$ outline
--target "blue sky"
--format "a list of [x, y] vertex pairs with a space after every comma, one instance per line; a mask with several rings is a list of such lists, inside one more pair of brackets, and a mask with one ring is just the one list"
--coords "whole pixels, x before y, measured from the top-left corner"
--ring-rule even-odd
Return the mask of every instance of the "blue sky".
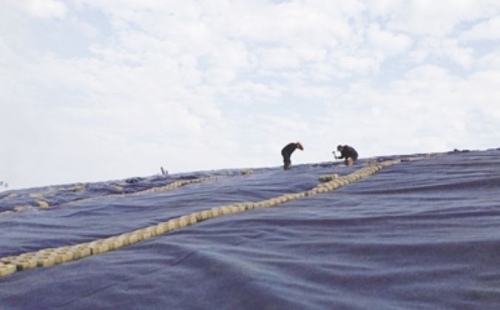
[[281, 165], [280, 149], [289, 142], [302, 141], [306, 151], [294, 153], [293, 164], [333, 161], [331, 152], [337, 144], [349, 144], [358, 149], [361, 157], [468, 149], [484, 149], [500, 147], [500, 0], [429, 1], [425, 0], [336, 1], [324, 0], [278, 1], [263, 0], [177, 1], [137, 0], [0, 0], [0, 71], [1, 121], [0, 181], [8, 182], [11, 189], [77, 182], [90, 182], [157, 174], [161, 165], [172, 173], [225, 168], [245, 168]]

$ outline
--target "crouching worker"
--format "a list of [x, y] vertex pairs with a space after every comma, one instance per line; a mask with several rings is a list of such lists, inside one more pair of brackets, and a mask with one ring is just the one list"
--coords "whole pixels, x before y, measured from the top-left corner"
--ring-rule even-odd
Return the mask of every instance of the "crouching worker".
[[286, 170], [290, 168], [291, 164], [291, 160], [290, 158], [292, 154], [297, 148], [301, 150], [303, 150], [303, 147], [301, 143], [299, 142], [295, 143], [290, 143], [283, 148], [281, 152], [284, 162], [284, 170]]
[[337, 147], [337, 151], [339, 151], [341, 155], [340, 157], [336, 157], [335, 151], [331, 152], [334, 154], [335, 159], [345, 159], [344, 162], [347, 165], [353, 165], [355, 161], [356, 161], [358, 157], [358, 153], [357, 152], [353, 147], [347, 145], [341, 146], [343, 145], [338, 145]]

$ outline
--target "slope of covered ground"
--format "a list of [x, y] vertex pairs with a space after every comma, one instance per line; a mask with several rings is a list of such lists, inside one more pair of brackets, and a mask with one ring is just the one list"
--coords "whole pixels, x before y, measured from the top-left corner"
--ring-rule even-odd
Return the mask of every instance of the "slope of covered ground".
[[[0, 193], [0, 309], [337, 309], [498, 309], [500, 302], [500, 150], [441, 153], [433, 156], [407, 156], [361, 160], [353, 167], [329, 163], [296, 166], [287, 172], [278, 167], [247, 171], [231, 170], [145, 178], [131, 181], [81, 184]], [[322, 176], [338, 174], [333, 177], [320, 180]]]

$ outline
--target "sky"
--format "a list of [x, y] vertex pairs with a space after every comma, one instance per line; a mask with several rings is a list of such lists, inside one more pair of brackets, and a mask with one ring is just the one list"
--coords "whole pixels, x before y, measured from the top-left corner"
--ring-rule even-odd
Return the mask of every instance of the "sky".
[[275, 167], [282, 165], [280, 150], [290, 142], [301, 141], [305, 149], [292, 154], [292, 164], [334, 161], [332, 152], [339, 143], [356, 147], [361, 159], [376, 156], [449, 151], [455, 149], [487, 149], [500, 147], [500, 0], [342, 0], [21, 0], [0, 0], [0, 172], [1, 190], [84, 182], [95, 182], [159, 174], [162, 166], [171, 173], [179, 173], [231, 168]]

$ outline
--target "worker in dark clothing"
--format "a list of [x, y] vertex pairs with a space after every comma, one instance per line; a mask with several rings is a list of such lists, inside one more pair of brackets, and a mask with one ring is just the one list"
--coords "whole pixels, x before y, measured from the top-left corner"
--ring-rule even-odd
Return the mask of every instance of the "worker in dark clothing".
[[291, 160], [290, 158], [292, 154], [297, 148], [301, 150], [303, 150], [303, 147], [301, 143], [299, 142], [295, 142], [297, 143], [290, 143], [283, 148], [281, 152], [284, 162], [284, 170], [286, 170], [290, 168], [291, 164]]
[[337, 148], [337, 152], [338, 150], [341, 154], [340, 158], [336, 156], [335, 151], [331, 152], [334, 154], [335, 159], [345, 159], [345, 161], [344, 161], [346, 165], [353, 165], [356, 160], [357, 160], [358, 156], [358, 154], [356, 150], [352, 147], [347, 145], [341, 146], [343, 145], [338, 145]]

